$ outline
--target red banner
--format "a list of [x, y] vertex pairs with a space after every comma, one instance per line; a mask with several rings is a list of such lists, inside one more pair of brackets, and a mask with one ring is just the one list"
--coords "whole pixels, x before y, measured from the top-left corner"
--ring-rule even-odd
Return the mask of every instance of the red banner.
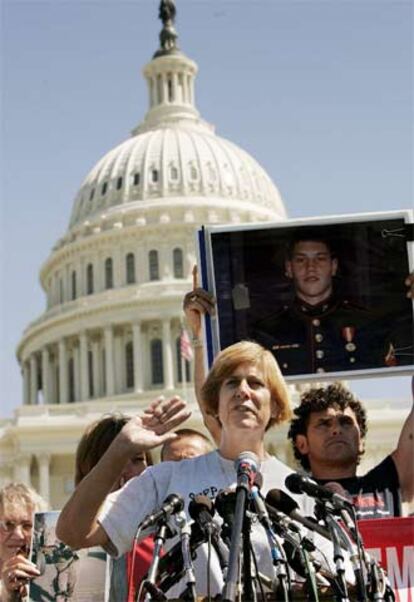
[[414, 517], [400, 518], [364, 520], [358, 522], [367, 552], [379, 561], [381, 565], [387, 572], [392, 587], [396, 595], [396, 602], [414, 602]]

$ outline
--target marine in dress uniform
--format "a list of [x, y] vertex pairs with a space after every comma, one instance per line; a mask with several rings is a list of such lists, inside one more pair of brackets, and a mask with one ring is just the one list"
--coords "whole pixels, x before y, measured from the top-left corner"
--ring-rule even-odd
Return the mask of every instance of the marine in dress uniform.
[[332, 295], [324, 301], [316, 305], [310, 305], [296, 297], [291, 304], [284, 306], [274, 314], [257, 322], [251, 332], [252, 338], [273, 352], [281, 368], [284, 375], [317, 373], [378, 368], [397, 365], [397, 357], [394, 351], [396, 343], [390, 335], [390, 321], [378, 316], [373, 312], [346, 299]]

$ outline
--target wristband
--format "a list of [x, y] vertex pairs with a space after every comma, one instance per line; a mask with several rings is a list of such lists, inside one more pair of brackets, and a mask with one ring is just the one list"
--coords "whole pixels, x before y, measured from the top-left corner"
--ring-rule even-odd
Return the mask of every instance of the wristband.
[[200, 348], [204, 346], [204, 344], [203, 339], [197, 336], [193, 336], [191, 339], [191, 343], [193, 348]]

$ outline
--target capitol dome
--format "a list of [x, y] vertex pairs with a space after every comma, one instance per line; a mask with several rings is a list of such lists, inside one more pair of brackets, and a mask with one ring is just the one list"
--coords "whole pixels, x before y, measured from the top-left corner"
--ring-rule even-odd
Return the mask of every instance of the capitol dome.
[[[192, 363], [183, 360], [180, 350], [180, 338], [183, 331], [182, 299], [192, 285], [192, 269], [196, 262], [195, 233], [202, 225], [268, 222], [286, 219], [286, 213], [277, 189], [262, 167], [245, 151], [214, 133], [214, 128], [202, 119], [195, 105], [193, 86], [198, 66], [178, 49], [171, 3], [161, 0], [160, 13], [164, 15], [159, 48], [143, 71], [148, 86], [149, 108], [141, 124], [133, 129], [131, 137], [101, 158], [85, 178], [75, 199], [68, 229], [56, 243], [40, 270], [40, 281], [46, 295], [46, 310], [25, 329], [17, 350], [23, 377], [24, 405], [22, 414], [30, 423], [30, 432], [15, 441], [14, 457], [21, 459], [14, 471], [20, 480], [37, 484], [42, 494], [59, 508], [68, 489], [62, 476], [71, 474], [74, 448], [85, 426], [103, 413], [116, 410], [131, 414], [146, 406], [160, 393], [169, 396], [182, 393], [193, 404]], [[200, 414], [194, 411], [191, 425], [203, 430]], [[38, 451], [35, 462], [31, 450], [34, 445]], [[41, 443], [47, 425], [48, 437]]]
[[176, 124], [153, 124], [150, 130], [138, 133], [106, 154], [87, 175], [76, 197], [69, 227], [75, 227], [87, 220], [93, 220], [106, 211], [114, 212], [121, 208], [125, 211], [132, 212], [138, 210], [143, 201], [159, 201], [179, 197], [183, 200], [198, 197], [222, 204], [224, 200], [236, 208], [252, 206], [263, 219], [286, 216], [279, 192], [267, 174], [254, 158], [233, 143], [216, 135], [205, 125], [184, 119], [178, 128]]

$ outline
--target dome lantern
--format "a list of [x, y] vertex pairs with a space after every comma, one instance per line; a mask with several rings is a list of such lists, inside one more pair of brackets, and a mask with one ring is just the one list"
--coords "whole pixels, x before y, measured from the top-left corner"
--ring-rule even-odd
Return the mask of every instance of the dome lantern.
[[154, 53], [153, 58], [143, 69], [143, 74], [147, 82], [149, 97], [149, 109], [142, 124], [138, 125], [132, 132], [133, 136], [150, 130], [168, 125], [186, 122], [186, 125], [191, 125], [199, 128], [211, 130], [212, 126], [202, 120], [195, 106], [194, 82], [198, 69], [196, 63], [179, 50], [177, 42], [178, 36], [174, 27], [176, 11], [175, 3], [170, 0], [161, 0], [159, 10], [159, 16], [164, 24], [159, 36], [160, 42], [160, 48]]

